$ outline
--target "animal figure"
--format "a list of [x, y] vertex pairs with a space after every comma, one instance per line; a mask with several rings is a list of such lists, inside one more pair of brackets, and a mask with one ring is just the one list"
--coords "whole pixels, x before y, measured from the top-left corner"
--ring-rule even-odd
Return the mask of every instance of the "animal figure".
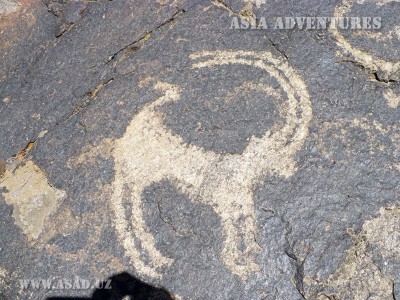
[[[267, 52], [223, 51], [214, 51], [192, 55], [191, 59], [200, 60], [193, 65], [193, 69], [239, 64], [260, 68], [276, 79], [285, 93], [278, 93], [275, 89], [263, 84], [244, 83], [244, 88], [258, 90], [274, 97], [286, 98], [281, 109], [286, 122], [264, 133], [261, 138], [251, 137], [247, 146], [241, 154], [219, 154], [194, 145], [185, 144], [182, 138], [176, 135], [164, 125], [164, 115], [157, 109], [166, 103], [179, 101], [181, 93], [179, 86], [163, 82], [157, 82], [154, 87], [162, 92], [162, 96], [152, 103], [145, 105], [129, 124], [123, 137], [115, 141], [112, 154], [115, 160], [115, 179], [113, 186], [112, 206], [116, 217], [115, 226], [125, 249], [140, 274], [156, 278], [160, 277], [160, 269], [173, 264], [173, 259], [166, 257], [156, 249], [155, 241], [144, 220], [141, 200], [144, 189], [150, 185], [164, 180], [168, 180], [195, 202], [210, 205], [220, 217], [225, 241], [221, 257], [225, 265], [235, 274], [246, 280], [250, 274], [259, 271], [259, 266], [255, 261], [255, 255], [261, 250], [256, 241], [257, 230], [253, 197], [253, 191], [257, 184], [261, 184], [266, 174], [274, 174], [289, 178], [296, 170], [295, 163], [295, 154], [301, 147], [308, 134], [308, 128], [312, 115], [311, 104], [304, 84], [300, 78], [288, 64], [277, 59]], [[130, 205], [124, 205], [128, 201]]]

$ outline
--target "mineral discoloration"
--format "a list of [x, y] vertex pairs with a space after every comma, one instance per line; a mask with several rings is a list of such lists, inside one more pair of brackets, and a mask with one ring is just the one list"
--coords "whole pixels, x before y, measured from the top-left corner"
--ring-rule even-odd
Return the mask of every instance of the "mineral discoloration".
[[47, 219], [57, 208], [60, 200], [66, 196], [65, 192], [57, 189], [49, 185], [48, 181], [44, 173], [31, 161], [27, 161], [17, 166], [14, 170], [7, 170], [0, 182], [0, 189], [6, 190], [2, 194], [6, 203], [13, 206], [13, 216], [16, 225], [20, 227], [22, 231], [29, 239], [34, 240], [38, 238], [44, 227]]
[[[31, 27], [36, 23], [36, 17], [33, 11], [34, 10], [34, 6], [41, 5], [40, 0], [17, 0], [19, 1], [11, 0], [0, 0], [0, 30], [6, 29], [9, 30], [13, 25], [20, 26], [17, 22], [26, 24], [26, 26]], [[1, 45], [0, 48], [6, 47], [10, 41], [3, 41], [5, 45]]]
[[0, 160], [0, 178], [3, 177], [4, 173], [6, 172], [6, 168], [5, 163], [3, 160]]

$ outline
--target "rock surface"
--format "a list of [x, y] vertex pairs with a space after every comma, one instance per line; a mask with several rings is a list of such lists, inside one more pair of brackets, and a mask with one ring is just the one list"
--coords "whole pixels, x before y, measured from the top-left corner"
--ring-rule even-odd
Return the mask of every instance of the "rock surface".
[[[131, 280], [137, 287], [133, 299], [400, 299], [400, 131], [399, 127], [400, 79], [400, 3], [396, 1], [312, 1], [178, 0], [136, 1], [0, 0], [0, 299], [56, 299], [60, 297], [91, 297], [95, 288], [78, 289], [24, 288], [20, 280], [50, 279], [53, 287], [59, 280], [102, 280], [123, 272], [122, 278], [114, 277], [114, 292], [108, 299], [121, 299], [123, 292], [115, 292], [119, 283]], [[279, 16], [367, 16], [383, 18], [380, 30], [287, 29], [273, 28]], [[269, 29], [232, 29], [234, 17], [250, 21], [265, 18]]]

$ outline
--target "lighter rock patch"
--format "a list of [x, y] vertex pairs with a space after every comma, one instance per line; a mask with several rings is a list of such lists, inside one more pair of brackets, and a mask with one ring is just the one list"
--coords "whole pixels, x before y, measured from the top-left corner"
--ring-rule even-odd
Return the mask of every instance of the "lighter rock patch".
[[17, 10], [19, 5], [17, 1], [13, 0], [0, 0], [0, 16], [3, 14], [8, 14], [16, 11]]
[[58, 206], [60, 200], [66, 196], [65, 192], [57, 189], [49, 185], [48, 181], [44, 173], [31, 161], [26, 161], [24, 164], [20, 165], [13, 171], [7, 170], [2, 178], [0, 178], [0, 189], [5, 188], [6, 190], [3, 194], [6, 203], [13, 206], [13, 213], [12, 215], [15, 220], [15, 224], [20, 227], [22, 231], [29, 239], [34, 240], [38, 238], [44, 227], [46, 219], [55, 211]]
[[313, 284], [318, 285], [324, 289], [328, 287], [329, 289], [317, 295], [306, 295], [313, 299], [352, 299], [356, 300], [373, 299], [393, 299], [393, 279], [377, 266], [373, 259], [369, 249], [369, 245], [375, 245], [384, 259], [391, 257], [400, 260], [400, 208], [396, 207], [391, 207], [387, 208], [381, 208], [379, 217], [366, 221], [363, 226], [362, 231], [355, 238], [354, 246], [348, 250], [348, 255], [340, 267], [334, 273], [330, 275], [327, 281], [321, 283], [314, 280], [307, 275], [304, 281], [308, 284]]

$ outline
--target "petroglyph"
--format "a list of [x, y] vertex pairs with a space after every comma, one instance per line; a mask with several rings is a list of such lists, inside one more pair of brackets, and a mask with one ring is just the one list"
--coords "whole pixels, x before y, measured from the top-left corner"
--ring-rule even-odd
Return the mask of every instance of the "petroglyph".
[[5, 188], [6, 191], [2, 193], [7, 204], [13, 206], [13, 216], [16, 225], [20, 227], [23, 233], [30, 239], [37, 239], [44, 228], [46, 219], [55, 211], [58, 206], [60, 200], [66, 196], [65, 192], [57, 189], [49, 185], [48, 181], [44, 173], [31, 161], [27, 161], [23, 164], [17, 166], [15, 170], [6, 170], [4, 175], [0, 180], [0, 189]]
[[[288, 177], [296, 172], [295, 155], [302, 146], [308, 135], [308, 127], [312, 117], [311, 103], [305, 85], [302, 80], [288, 64], [275, 58], [268, 52], [224, 51], [204, 52], [189, 56], [195, 61], [191, 69], [214, 68], [236, 64], [249, 66], [263, 70], [276, 79], [285, 93], [276, 94], [268, 86], [248, 83], [247, 87], [281, 98], [285, 103], [280, 113], [285, 117], [285, 124], [277, 124], [260, 138], [252, 136], [242, 154], [219, 154], [191, 144], [185, 144], [180, 136], [176, 135], [164, 125], [164, 115], [157, 110], [164, 103], [180, 101], [181, 90], [179, 86], [164, 82], [157, 82], [154, 87], [164, 94], [152, 103], [145, 105], [129, 124], [123, 137], [116, 140], [112, 154], [115, 161], [115, 179], [113, 186], [112, 206], [116, 217], [115, 226], [126, 252], [139, 273], [156, 278], [161, 276], [160, 269], [172, 265], [173, 259], [166, 257], [156, 248], [154, 238], [147, 226], [143, 217], [141, 196], [144, 189], [151, 184], [167, 179], [194, 201], [210, 205], [221, 218], [225, 240], [221, 257], [226, 266], [235, 274], [245, 280], [251, 274], [260, 270], [255, 258], [260, 249], [254, 238], [257, 233], [253, 199], [253, 189], [268, 173]], [[130, 202], [131, 211], [127, 212], [124, 204], [126, 200]], [[150, 262], [144, 263], [143, 254], [147, 256]], [[245, 246], [239, 249], [239, 243]]]
[[[366, 51], [353, 46], [343, 35], [339, 30], [331, 29], [332, 34], [336, 37], [336, 42], [338, 46], [342, 48], [345, 52], [349, 52], [357, 62], [366, 68], [374, 72], [379, 71], [384, 75], [385, 80], [395, 79], [399, 79], [400, 65], [400, 61], [388, 61], [374, 56]], [[344, 17], [346, 13], [350, 12], [351, 9], [355, 3], [361, 4], [367, 1], [344, 0], [341, 5], [339, 5], [335, 8], [334, 15], [336, 17]], [[375, 40], [398, 38], [399, 32], [398, 26], [383, 36], [382, 33], [375, 33], [369, 32], [368, 35]], [[383, 0], [378, 2], [371, 0], [368, 1], [380, 6], [384, 5], [391, 2], [400, 2], [398, 1]]]
[[317, 295], [308, 295], [310, 299], [354, 299], [358, 300], [367, 299], [393, 299], [393, 278], [384, 273], [386, 272], [377, 266], [372, 257], [370, 246], [376, 246], [379, 250], [375, 253], [379, 253], [386, 259], [390, 257], [400, 261], [400, 210], [397, 206], [396, 207], [381, 208], [379, 217], [365, 222], [361, 232], [355, 236], [355, 242], [353, 247], [348, 250], [348, 255], [338, 270], [329, 276], [328, 280], [322, 283], [318, 282], [307, 276], [304, 281], [309, 284], [319, 285], [325, 291]]

